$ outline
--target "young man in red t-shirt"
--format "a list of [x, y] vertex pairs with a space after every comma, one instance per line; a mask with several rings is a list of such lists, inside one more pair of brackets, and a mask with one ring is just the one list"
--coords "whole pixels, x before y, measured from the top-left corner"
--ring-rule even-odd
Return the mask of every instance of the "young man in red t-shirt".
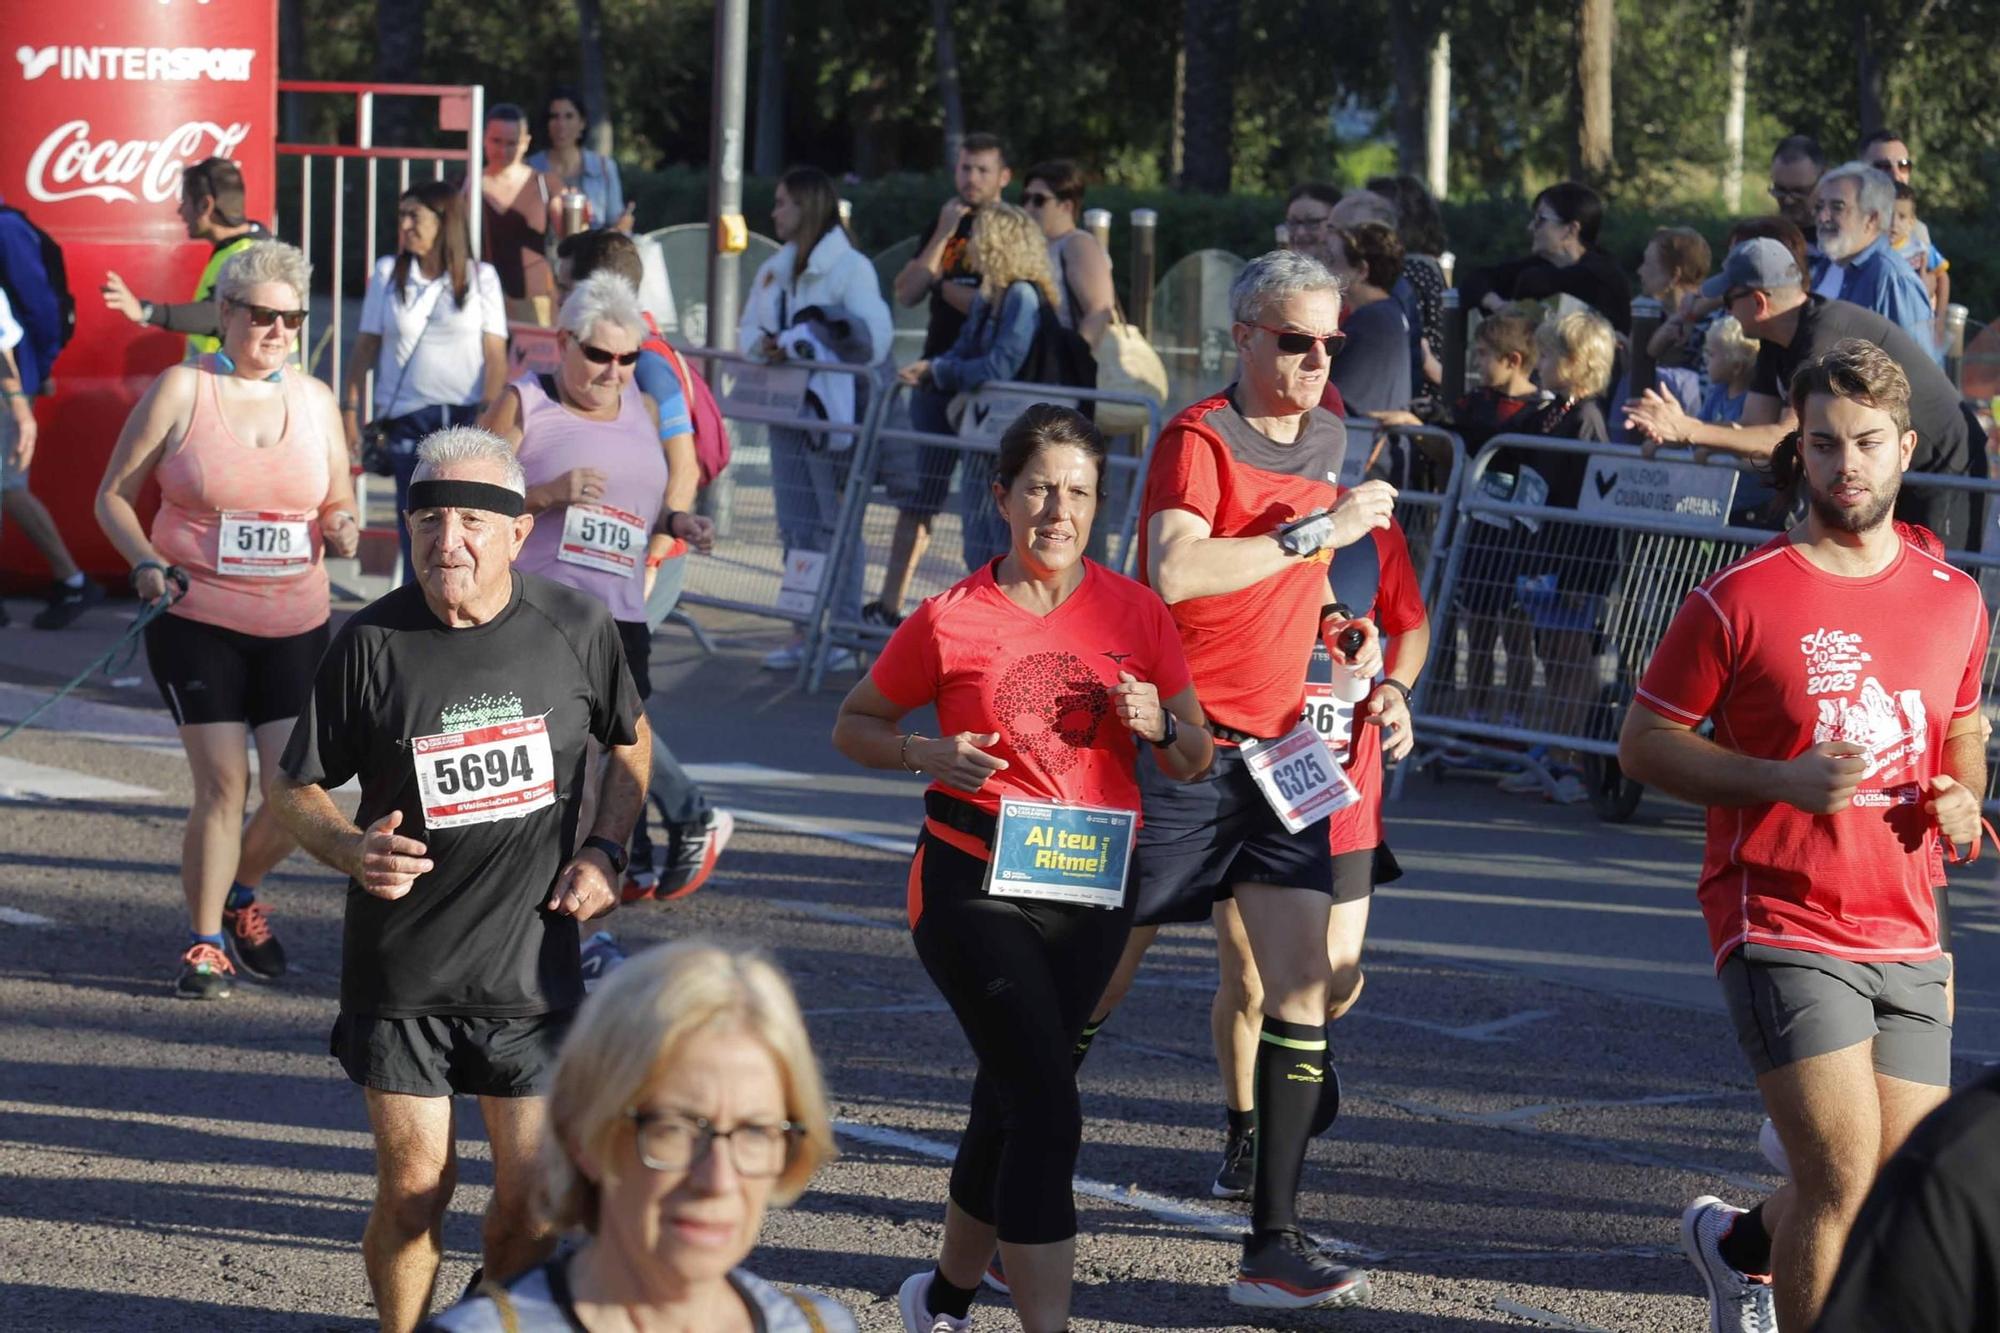
[[[1907, 377], [1878, 346], [1847, 339], [1799, 369], [1789, 393], [1800, 428], [1772, 457], [1781, 482], [1803, 487], [1810, 503], [1803, 523], [1703, 583], [1681, 608], [1642, 679], [1620, 741], [1620, 762], [1629, 776], [1709, 808], [1700, 901], [1729, 1010], [1792, 1169], [1792, 1180], [1762, 1205], [1762, 1228], [1738, 1226], [1738, 1210], [1704, 1197], [1683, 1216], [1683, 1241], [1710, 1291], [1713, 1327], [1771, 1327], [1810, 1329], [1827, 1297], [1844, 1238], [1880, 1163], [1947, 1094], [1951, 1026], [1935, 896], [1942, 839], [1961, 848], [1977, 843], [1986, 765], [1978, 704], [1988, 621], [1976, 583], [1899, 536], [1890, 516], [1914, 447]], [[1705, 719], [1714, 722], [1713, 742], [1694, 732]], [[1751, 1240], [1768, 1233], [1768, 1256]]]

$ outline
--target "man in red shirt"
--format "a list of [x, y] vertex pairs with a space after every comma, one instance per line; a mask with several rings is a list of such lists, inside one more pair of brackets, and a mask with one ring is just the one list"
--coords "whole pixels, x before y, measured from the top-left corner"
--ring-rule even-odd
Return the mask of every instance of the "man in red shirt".
[[[1800, 430], [1772, 455], [1781, 489], [1803, 485], [1809, 504], [1804, 522], [1708, 580], [1685, 602], [1646, 670], [1620, 740], [1620, 763], [1631, 777], [1709, 808], [1700, 900], [1727, 1005], [1792, 1169], [1792, 1181], [1763, 1204], [1762, 1228], [1738, 1227], [1739, 1212], [1705, 1197], [1683, 1215], [1683, 1241], [1710, 1290], [1713, 1328], [1811, 1328], [1827, 1296], [1845, 1236], [1882, 1161], [1947, 1094], [1951, 1027], [1934, 886], [1941, 878], [1941, 838], [1960, 848], [1976, 844], [1986, 769], [1978, 704], [1988, 621], [1976, 583], [1899, 536], [1890, 516], [1915, 445], [1905, 373], [1875, 344], [1847, 339], [1800, 368], [1789, 388]], [[1768, 1232], [1768, 1257], [1749, 1237]], [[1712, 719], [1713, 742], [1694, 731]]]
[[1265, 989], [1253, 1079], [1260, 1144], [1254, 1171], [1252, 1230], [1229, 1298], [1270, 1309], [1356, 1305], [1368, 1298], [1368, 1276], [1322, 1256], [1297, 1226], [1294, 1198], [1325, 1076], [1325, 1022], [1334, 978], [1326, 944], [1335, 888], [1328, 816], [1356, 796], [1316, 732], [1302, 719], [1305, 681], [1327, 596], [1327, 564], [1335, 548], [1354, 545], [1390, 523], [1394, 488], [1372, 481], [1342, 495], [1335, 486], [1347, 440], [1340, 420], [1319, 406], [1339, 343], [1339, 287], [1320, 263], [1299, 253], [1278, 251], [1251, 261], [1232, 287], [1233, 335], [1242, 368], [1237, 384], [1177, 415], [1156, 441], [1146, 481], [1139, 565], [1174, 615], [1200, 701], [1218, 742], [1213, 766], [1200, 782], [1173, 785], [1142, 761], [1143, 826], [1138, 834], [1135, 925], [1207, 919], [1221, 888], [1233, 896]]

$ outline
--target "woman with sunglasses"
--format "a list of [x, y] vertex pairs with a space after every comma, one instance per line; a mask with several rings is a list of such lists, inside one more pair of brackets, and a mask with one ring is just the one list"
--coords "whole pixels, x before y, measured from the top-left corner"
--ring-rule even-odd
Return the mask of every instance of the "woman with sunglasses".
[[1079, 226], [1085, 187], [1083, 174], [1074, 162], [1058, 159], [1036, 164], [1028, 170], [1022, 197], [1023, 208], [1039, 225], [1048, 243], [1050, 264], [1058, 291], [1058, 317], [1063, 327], [1074, 330], [1093, 348], [1111, 322], [1115, 298], [1110, 257], [1095, 235]]
[[579, 1247], [500, 1286], [489, 1281], [424, 1328], [435, 1333], [562, 1333], [661, 1329], [782, 1333], [852, 1333], [857, 1324], [846, 1309], [820, 1293], [763, 1280], [739, 1266], [754, 1248], [768, 1207], [793, 1203], [835, 1149], [821, 1078], [792, 988], [765, 955], [693, 941], [652, 949], [622, 965], [582, 1006], [554, 1071], [542, 1149], [548, 1222], [588, 1233]]
[[[297, 247], [263, 240], [230, 257], [217, 276], [221, 350], [162, 372], [129, 415], [100, 485], [96, 506], [99, 525], [131, 567], [140, 600], [157, 604], [169, 595], [170, 581], [185, 591], [144, 631], [149, 667], [178, 728], [192, 771], [194, 796], [183, 842], [182, 882], [192, 924], [175, 987], [184, 999], [219, 999], [231, 994], [237, 967], [265, 979], [285, 972], [285, 956], [255, 895], [264, 875], [295, 846], [265, 805], [244, 825], [250, 774], [246, 746], [255, 739], [263, 784], [271, 781], [328, 639], [329, 591], [323, 555], [353, 556], [360, 536], [345, 442], [333, 392], [292, 363], [309, 292], [310, 266]], [[162, 504], [148, 529], [137, 509], [149, 481], [158, 481]]]

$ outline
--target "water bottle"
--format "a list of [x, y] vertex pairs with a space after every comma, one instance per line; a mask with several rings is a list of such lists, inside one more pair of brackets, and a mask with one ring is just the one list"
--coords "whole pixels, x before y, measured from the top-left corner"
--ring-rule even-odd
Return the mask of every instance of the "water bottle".
[[[1372, 690], [1373, 682], [1370, 677], [1339, 661], [1332, 663], [1330, 688], [1335, 698], [1343, 703], [1357, 704], [1366, 699]], [[1335, 639], [1334, 646], [1340, 653], [1351, 659], [1367, 642], [1366, 632], [1359, 625], [1349, 624]], [[1351, 613], [1345, 605], [1336, 604], [1323, 609], [1322, 619], [1332, 616], [1351, 617]]]

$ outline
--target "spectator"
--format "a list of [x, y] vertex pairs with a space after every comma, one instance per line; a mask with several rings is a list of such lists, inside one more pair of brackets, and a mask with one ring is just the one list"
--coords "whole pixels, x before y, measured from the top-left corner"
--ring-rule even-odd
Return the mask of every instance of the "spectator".
[[1849, 162], [1827, 172], [1820, 180], [1816, 202], [1817, 234], [1822, 257], [1812, 272], [1814, 294], [1830, 299], [1839, 299], [1880, 314], [1907, 331], [1921, 346], [1934, 347], [1928, 287], [1913, 269], [1892, 252], [1888, 241], [1895, 205], [1894, 182], [1889, 176], [1859, 162]]
[[1335, 207], [1343, 200], [1342, 190], [1325, 182], [1309, 181], [1296, 185], [1288, 196], [1282, 231], [1282, 243], [1285, 247], [1303, 252], [1315, 258], [1321, 258], [1321, 247]]
[[[395, 477], [397, 513], [404, 513], [419, 440], [447, 426], [474, 424], [499, 396], [507, 381], [507, 314], [499, 277], [493, 266], [473, 259], [463, 191], [439, 180], [407, 189], [398, 202], [398, 253], [378, 259], [366, 290], [359, 331], [348, 362], [341, 411], [350, 456], [378, 474]], [[375, 447], [364, 450], [362, 410], [369, 372], [375, 373], [375, 400], [367, 431], [381, 435]], [[405, 583], [415, 580], [408, 526], [398, 523]]]
[[[1325, 241], [1316, 257], [1330, 267], [1333, 261], [1331, 241], [1335, 231], [1356, 229], [1367, 224], [1378, 224], [1397, 232], [1401, 222], [1395, 204], [1385, 196], [1365, 190], [1346, 195], [1335, 209]], [[1400, 273], [1388, 293], [1405, 315], [1411, 386], [1424, 383], [1426, 354], [1421, 331], [1421, 306], [1416, 290], [1406, 276]], [[1334, 376], [1330, 373], [1323, 408], [1345, 414], [1347, 410]], [[1350, 308], [1343, 302], [1341, 317], [1344, 324]]]
[[620, 173], [615, 160], [582, 147], [590, 124], [584, 101], [574, 88], [559, 85], [551, 91], [544, 105], [544, 121], [549, 147], [528, 157], [527, 165], [554, 183], [583, 191], [589, 202], [589, 228], [613, 228], [629, 234], [634, 230], [634, 206], [624, 198]]
[[[43, 260], [41, 240], [32, 223], [20, 211], [0, 205], [0, 401], [0, 498], [0, 514], [19, 526], [52, 568], [47, 604], [30, 621], [38, 629], [64, 629], [105, 597], [101, 587], [86, 577], [71, 556], [48, 509], [28, 487], [29, 470], [37, 445], [37, 424], [31, 402], [47, 388], [53, 363], [66, 340], [67, 332], [55, 280]], [[0, 628], [10, 623], [4, 609], [0, 607]]]
[[1817, 140], [1810, 135], [1796, 134], [1782, 139], [1774, 150], [1770, 168], [1770, 194], [1780, 215], [1809, 237], [1814, 230], [1813, 196], [1826, 164], [1825, 155]]
[[[893, 290], [898, 305], [913, 306], [929, 297], [929, 317], [922, 355], [927, 362], [952, 348], [983, 283], [968, 254], [971, 234], [979, 209], [999, 202], [1011, 176], [1004, 145], [996, 135], [976, 131], [962, 139], [955, 170], [956, 193], [946, 201], [911, 261], [896, 275]], [[959, 451], [944, 447], [919, 445], [909, 471], [894, 470], [884, 479], [899, 510], [880, 598], [863, 607], [865, 622], [886, 628], [899, 624], [914, 567], [928, 547], [931, 525], [947, 494]], [[939, 435], [954, 433], [947, 410], [951, 395], [921, 386], [910, 395], [910, 420], [916, 430]]]
[[1855, 158], [1890, 176], [1898, 184], [1912, 184], [1913, 162], [1908, 146], [1895, 131], [1883, 127], [1874, 131], [1862, 138], [1856, 148]]
[[552, 324], [556, 294], [553, 269], [547, 254], [552, 193], [549, 177], [526, 161], [531, 139], [521, 107], [508, 102], [489, 107], [484, 135], [484, 170], [479, 186], [484, 210], [482, 236], [485, 260], [492, 264], [499, 277], [511, 320], [545, 327]]
[[1603, 213], [1601, 198], [1588, 186], [1564, 181], [1537, 194], [1528, 228], [1532, 251], [1531, 255], [1471, 274], [1465, 286], [1467, 302], [1492, 312], [1511, 300], [1543, 300], [1569, 295], [1598, 311], [1619, 333], [1629, 331], [1631, 289], [1622, 267], [1596, 244]]
[[[943, 353], [901, 368], [903, 382], [947, 398], [970, 393], [986, 382], [1020, 379], [1032, 375], [1038, 340], [1054, 325], [1053, 308], [1057, 298], [1044, 237], [1024, 210], [994, 202], [980, 209], [972, 233], [968, 262], [981, 275], [981, 285], [955, 342]], [[992, 501], [992, 461], [987, 455], [968, 455], [963, 465], [960, 502], [964, 561], [969, 572], [1007, 551], [1010, 533]]]
[[179, 213], [190, 239], [207, 241], [213, 247], [190, 300], [185, 303], [158, 303], [136, 297], [117, 273], [107, 271], [101, 291], [105, 305], [134, 322], [187, 335], [186, 360], [220, 350], [220, 307], [213, 298], [217, 277], [224, 261], [248, 245], [270, 236], [263, 223], [246, 218], [247, 204], [241, 169], [236, 162], [223, 158], [212, 158], [183, 169]]
[[1698, 375], [1706, 375], [1704, 347], [1709, 319], [1691, 320], [1681, 313], [1688, 299], [1697, 295], [1710, 270], [1713, 255], [1707, 240], [1689, 227], [1668, 227], [1657, 230], [1645, 250], [1639, 272], [1640, 287], [1644, 294], [1659, 301], [1667, 314], [1648, 344], [1648, 354], [1659, 366], [1691, 368]]
[[1328, 268], [1342, 284], [1344, 346], [1330, 367], [1329, 381], [1337, 387], [1349, 411], [1366, 415], [1409, 408], [1411, 395], [1409, 346], [1410, 331], [1405, 313], [1389, 294], [1402, 270], [1402, 246], [1393, 228], [1373, 221], [1353, 229], [1335, 230], [1327, 243]]
[[1719, 424], [1735, 423], [1741, 419], [1761, 346], [1756, 339], [1748, 337], [1734, 316], [1721, 315], [1709, 323], [1705, 339], [1705, 356], [1708, 384], [1698, 415], [1703, 422]]
[[1057, 314], [1063, 327], [1077, 332], [1092, 349], [1111, 322], [1115, 300], [1110, 256], [1094, 235], [1079, 226], [1085, 187], [1082, 173], [1073, 162], [1058, 159], [1037, 164], [1028, 170], [1023, 195], [1023, 208], [1039, 223], [1048, 242], [1051, 268], [1055, 276], [1059, 303]]
[[543, 1210], [555, 1228], [580, 1228], [587, 1236], [576, 1249], [500, 1283], [489, 1281], [425, 1327], [438, 1333], [549, 1333], [580, 1328], [754, 1328], [774, 1333], [851, 1333], [856, 1324], [848, 1310], [819, 1293], [767, 1281], [739, 1267], [754, 1249], [768, 1206], [791, 1204], [835, 1151], [821, 1077], [793, 991], [777, 968], [760, 953], [688, 941], [653, 949], [626, 962], [585, 1002], [554, 1066], [540, 1151]]
[[[1918, 439], [1909, 470], [1963, 476], [1971, 469], [1973, 435], [1955, 388], [1926, 349], [1889, 320], [1846, 302], [1807, 294], [1793, 253], [1777, 239], [1757, 238], [1738, 244], [1703, 289], [1704, 296], [1723, 298], [1725, 312], [1738, 319], [1745, 333], [1762, 341], [1758, 362], [1739, 422], [1730, 427], [1700, 422], [1651, 389], [1625, 405], [1626, 421], [1655, 443], [1688, 445], [1751, 458], [1766, 458], [1796, 425], [1787, 405], [1787, 389], [1794, 370], [1850, 337], [1875, 343], [1900, 365], [1911, 386], [1910, 418]], [[1928, 527], [1955, 550], [1969, 541], [1966, 497], [1906, 482], [1898, 495], [1895, 517]]]
[[1368, 191], [1391, 201], [1396, 211], [1398, 236], [1405, 252], [1401, 279], [1416, 297], [1417, 322], [1412, 328], [1420, 343], [1413, 362], [1414, 403], [1435, 408], [1450, 392], [1442, 385], [1443, 293], [1448, 285], [1444, 264], [1448, 251], [1442, 218], [1434, 198], [1415, 175], [1375, 177], [1368, 182]]
[[[893, 334], [891, 316], [872, 266], [840, 219], [837, 187], [822, 170], [800, 166], [784, 174], [777, 187], [771, 221], [782, 248], [759, 268], [750, 286], [738, 330], [738, 350], [770, 362], [828, 360], [872, 365], [888, 355]], [[769, 433], [773, 490], [780, 532], [787, 550], [830, 553], [855, 439], [853, 433], [813, 432], [771, 426]], [[808, 406], [829, 423], [854, 424], [866, 408], [865, 385], [849, 375], [821, 373], [808, 380]], [[859, 618], [863, 559], [849, 559], [834, 607], [836, 618], [851, 623]], [[761, 665], [767, 670], [796, 670], [805, 657], [803, 628], [790, 643], [765, 655]], [[839, 671], [855, 665], [851, 651], [839, 650], [828, 666]]]
[[1907, 261], [1926, 283], [1934, 315], [1944, 310], [1949, 301], [1949, 263], [1929, 240], [1928, 230], [1917, 216], [1917, 202], [1914, 187], [1899, 181], [1896, 185], [1896, 204], [1890, 231], [1890, 241], [1893, 252]]

